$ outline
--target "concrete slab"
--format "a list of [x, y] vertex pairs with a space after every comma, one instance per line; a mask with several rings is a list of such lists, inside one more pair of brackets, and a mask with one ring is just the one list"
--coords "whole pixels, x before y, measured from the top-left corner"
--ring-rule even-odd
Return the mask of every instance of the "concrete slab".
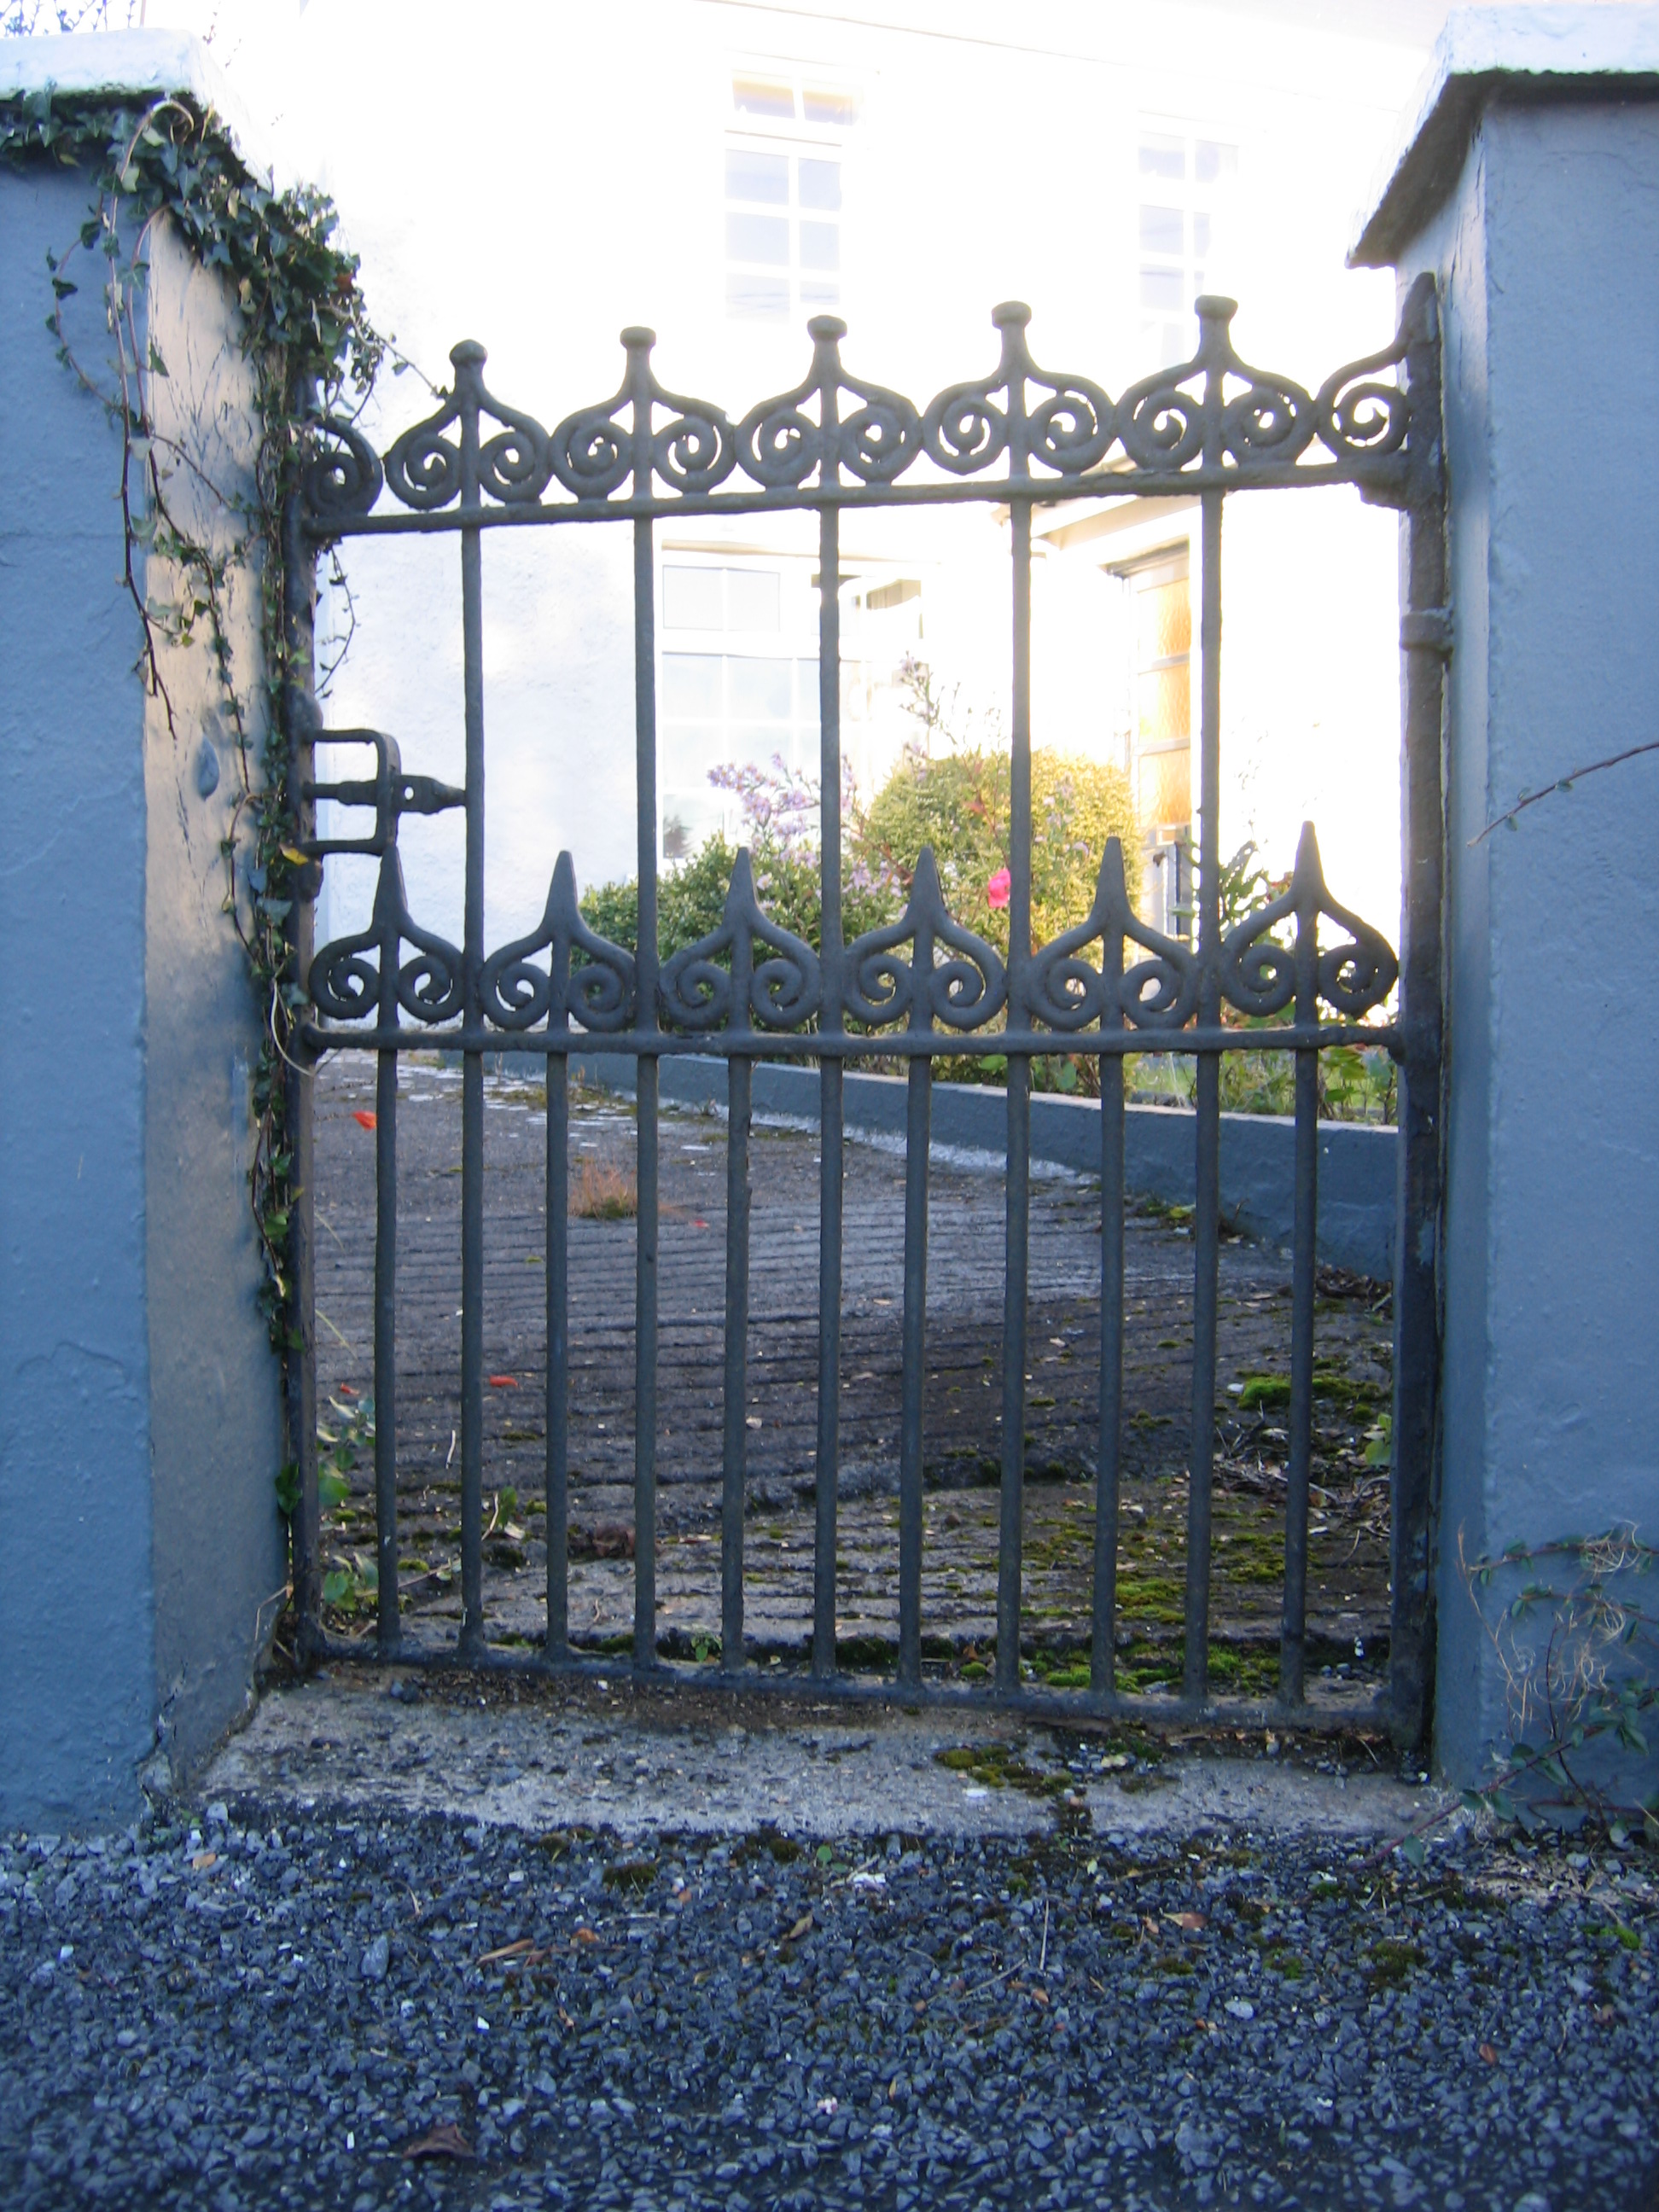
[[[1018, 1837], [1089, 1821], [1103, 1836], [1184, 1835], [1214, 1827], [1263, 1836], [1325, 1836], [1345, 1844], [1395, 1836], [1455, 1798], [1382, 1771], [1317, 1771], [1344, 1764], [1328, 1744], [1267, 1756], [1264, 1739], [1149, 1743], [1096, 1723], [1086, 1734], [1041, 1728], [1007, 1716], [909, 1711], [896, 1705], [806, 1706], [760, 1695], [639, 1692], [624, 1679], [522, 1687], [338, 1668], [267, 1696], [250, 1724], [221, 1752], [201, 1784], [204, 1802], [247, 1797], [268, 1808], [316, 1804], [452, 1814], [534, 1832], [580, 1825], [641, 1838], [660, 1832], [747, 1833], [763, 1827], [805, 1838], [887, 1832], [936, 1837]], [[940, 1753], [975, 1752], [972, 1765], [945, 1765]]]

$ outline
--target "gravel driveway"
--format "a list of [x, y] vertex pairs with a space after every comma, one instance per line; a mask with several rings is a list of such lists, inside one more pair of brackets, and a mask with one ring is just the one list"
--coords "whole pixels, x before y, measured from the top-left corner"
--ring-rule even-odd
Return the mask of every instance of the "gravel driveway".
[[1133, 1784], [1158, 1763], [1105, 1737], [1004, 1735], [933, 1753], [940, 1777], [1000, 1816], [996, 1827], [932, 1813], [924, 1832], [812, 1830], [532, 1827], [409, 1809], [352, 1771], [353, 1791], [270, 1788], [82, 1845], [15, 1837], [0, 1844], [0, 2201], [15, 2208], [577, 2206], [593, 2211], [788, 2206], [1403, 2207], [1450, 2212], [1623, 2212], [1654, 2204], [1659, 2047], [1652, 1854], [1455, 1838], [1416, 1872], [1370, 1838], [1148, 1814]]

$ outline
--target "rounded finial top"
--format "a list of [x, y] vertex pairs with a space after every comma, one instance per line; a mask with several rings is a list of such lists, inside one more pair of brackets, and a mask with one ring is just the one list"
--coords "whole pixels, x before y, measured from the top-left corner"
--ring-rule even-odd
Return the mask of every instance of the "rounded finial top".
[[1031, 309], [1025, 302], [1016, 301], [1002, 302], [994, 309], [992, 318], [994, 327], [1002, 328], [1013, 327], [1024, 329], [1031, 320]]
[[811, 317], [807, 327], [809, 335], [815, 340], [830, 340], [838, 341], [847, 336], [848, 325], [840, 317], [827, 314]]
[[620, 332], [620, 342], [628, 349], [649, 349], [654, 346], [658, 337], [655, 331], [648, 326], [640, 325], [629, 325]]
[[1224, 295], [1204, 295], [1194, 301], [1194, 311], [1200, 318], [1230, 320], [1237, 311], [1237, 301]]
[[487, 349], [481, 343], [471, 339], [461, 341], [451, 349], [449, 358], [455, 368], [482, 366], [487, 358]]

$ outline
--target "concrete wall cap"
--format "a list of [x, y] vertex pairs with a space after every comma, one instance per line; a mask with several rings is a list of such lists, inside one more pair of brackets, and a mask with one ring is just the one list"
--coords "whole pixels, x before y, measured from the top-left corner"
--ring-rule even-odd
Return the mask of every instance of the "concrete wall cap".
[[1624, 3], [1455, 8], [1442, 33], [1416, 99], [1390, 146], [1370, 198], [1356, 222], [1350, 266], [1390, 266], [1449, 191], [1461, 167], [1470, 134], [1483, 105], [1495, 93], [1510, 92], [1525, 98], [1582, 99], [1601, 91], [1659, 97], [1659, 5]]
[[210, 109], [252, 174], [269, 175], [274, 165], [242, 102], [201, 39], [174, 29], [40, 35], [0, 41], [0, 100], [15, 99], [44, 90], [131, 100], [173, 94], [187, 96], [198, 108]]

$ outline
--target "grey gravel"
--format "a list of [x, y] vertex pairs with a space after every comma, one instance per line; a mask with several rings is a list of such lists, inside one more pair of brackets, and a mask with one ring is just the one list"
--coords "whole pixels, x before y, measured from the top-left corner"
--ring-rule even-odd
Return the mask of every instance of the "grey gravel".
[[301, 1814], [232, 1801], [179, 1824], [74, 1844], [43, 1836], [0, 1841], [0, 2201], [9, 2207], [518, 2206], [651, 2208], [1090, 2206], [1431, 2207], [1431, 2212], [1621, 2212], [1654, 2204], [1659, 2076], [1651, 1855], [1456, 1837], [1417, 1870], [1352, 1846], [1216, 1829], [1182, 1837], [920, 1838], [889, 1832], [800, 1844], [779, 1837], [549, 1835], [320, 1805]]

